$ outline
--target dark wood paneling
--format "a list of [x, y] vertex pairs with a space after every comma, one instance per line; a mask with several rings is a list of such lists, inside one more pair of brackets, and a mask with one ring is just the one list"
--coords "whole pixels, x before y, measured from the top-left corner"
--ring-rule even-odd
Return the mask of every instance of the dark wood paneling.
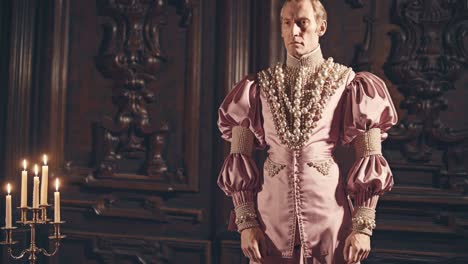
[[[200, 193], [199, 174], [207, 174], [209, 167], [201, 165], [200, 142], [209, 143], [209, 134], [199, 134], [200, 123], [205, 122], [200, 115], [210, 104], [199, 105], [203, 96], [209, 96], [209, 89], [201, 90], [203, 71], [209, 71], [208, 65], [202, 64], [202, 34], [212, 34], [202, 32], [202, 7], [208, 2], [196, 1], [136, 1], [131, 3], [106, 1], [83, 1], [79, 3], [70, 2], [69, 65], [68, 86], [66, 99], [67, 111], [65, 117], [64, 172], [70, 185], [68, 199], [64, 199], [65, 210], [70, 212], [69, 217], [77, 216], [71, 224], [93, 232], [108, 221], [114, 221], [114, 226], [105, 226], [100, 230], [113, 233], [136, 220], [141, 224], [134, 229], [134, 234], [203, 236], [209, 226], [208, 207], [209, 192]], [[209, 188], [205, 178], [201, 190]], [[190, 191], [196, 195], [179, 193]]]
[[[70, 108], [66, 117], [68, 129], [66, 155], [71, 177], [80, 179], [86, 176], [86, 186], [166, 192], [198, 190], [199, 144], [198, 127], [200, 119], [200, 107], [201, 21], [198, 3], [194, 2], [167, 4], [160, 2], [136, 1], [134, 6], [106, 1], [98, 1], [96, 7], [93, 0], [86, 5], [72, 6], [72, 18], [70, 85], [68, 102], [82, 106]], [[86, 23], [97, 23], [102, 20], [102, 30], [82, 31]], [[89, 175], [80, 175], [78, 171], [86, 171], [79, 167], [93, 167]], [[89, 40], [87, 46], [75, 40], [81, 38], [85, 33]], [[94, 58], [97, 67], [89, 67], [83, 72], [82, 66], [92, 63]], [[83, 74], [96, 77], [82, 79]], [[83, 6], [88, 6], [87, 11], [79, 10]], [[82, 115], [88, 117], [77, 122]], [[185, 24], [187, 28], [179, 27], [180, 23]], [[77, 11], [86, 18], [79, 17]]]

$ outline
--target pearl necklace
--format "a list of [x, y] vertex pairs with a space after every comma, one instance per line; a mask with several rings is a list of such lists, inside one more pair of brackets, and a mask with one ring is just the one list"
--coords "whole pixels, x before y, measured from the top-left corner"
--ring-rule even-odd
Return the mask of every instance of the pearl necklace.
[[[336, 89], [342, 85], [351, 68], [333, 62], [333, 58], [329, 58], [318, 66], [314, 73], [311, 67], [307, 67], [293, 68], [280, 64], [259, 73], [258, 77], [261, 88], [267, 99], [268, 105], [273, 115], [274, 123], [276, 131], [282, 143], [286, 145], [291, 149], [300, 149], [310, 137], [313, 129], [317, 127], [317, 122], [321, 119], [324, 108], [330, 97], [335, 93]], [[285, 71], [287, 77], [290, 81], [285, 83]], [[286, 88], [293, 94], [288, 96]]]

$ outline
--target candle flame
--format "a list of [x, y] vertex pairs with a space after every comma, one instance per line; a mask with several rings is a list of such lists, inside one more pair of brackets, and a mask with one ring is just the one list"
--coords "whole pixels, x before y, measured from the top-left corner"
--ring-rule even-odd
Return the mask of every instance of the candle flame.
[[43, 157], [44, 165], [47, 165], [47, 155], [44, 154]]
[[59, 185], [59, 180], [60, 179], [56, 178], [55, 187], [56, 185], [56, 190], [58, 193]]
[[38, 166], [36, 163], [34, 166], [34, 172], [36, 177], [38, 174], [38, 169], [39, 171]]
[[25, 171], [27, 168], [27, 162], [25, 158], [23, 161], [23, 167]]
[[7, 185], [7, 190], [9, 196], [11, 191], [11, 186], [9, 182]]

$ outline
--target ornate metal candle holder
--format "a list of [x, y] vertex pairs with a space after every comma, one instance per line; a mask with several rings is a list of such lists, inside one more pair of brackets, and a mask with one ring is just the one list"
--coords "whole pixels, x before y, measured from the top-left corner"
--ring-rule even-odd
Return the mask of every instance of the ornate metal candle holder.
[[[67, 236], [61, 235], [60, 230], [61, 224], [66, 222], [54, 222], [47, 218], [47, 210], [50, 205], [41, 205], [40, 208], [20, 207], [21, 213], [21, 220], [16, 222], [19, 224], [25, 226], [29, 226], [30, 230], [30, 243], [29, 248], [24, 249], [19, 255], [13, 255], [12, 245], [17, 244], [19, 241], [14, 241], [12, 236], [13, 230], [17, 229], [17, 227], [8, 228], [4, 227], [0, 228], [5, 232], [5, 240], [0, 243], [2, 245], [6, 245], [8, 248], [8, 253], [10, 257], [16, 260], [22, 259], [29, 254], [29, 262], [32, 264], [36, 264], [38, 253], [48, 257], [53, 256], [59, 251], [61, 238], [62, 239]], [[45, 249], [36, 247], [36, 226], [50, 224], [54, 226], [54, 231], [53, 235], [49, 236], [49, 239], [54, 241], [55, 246], [55, 250], [49, 253]], [[27, 220], [28, 212], [32, 212], [31, 220]]]

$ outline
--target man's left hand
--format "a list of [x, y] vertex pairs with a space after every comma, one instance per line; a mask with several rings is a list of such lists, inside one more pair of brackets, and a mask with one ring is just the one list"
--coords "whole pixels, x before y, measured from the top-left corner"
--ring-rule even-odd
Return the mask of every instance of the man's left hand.
[[356, 263], [367, 258], [370, 252], [370, 236], [358, 232], [352, 231], [350, 235], [347, 238], [345, 242], [344, 250], [343, 254], [347, 264], [351, 264]]

